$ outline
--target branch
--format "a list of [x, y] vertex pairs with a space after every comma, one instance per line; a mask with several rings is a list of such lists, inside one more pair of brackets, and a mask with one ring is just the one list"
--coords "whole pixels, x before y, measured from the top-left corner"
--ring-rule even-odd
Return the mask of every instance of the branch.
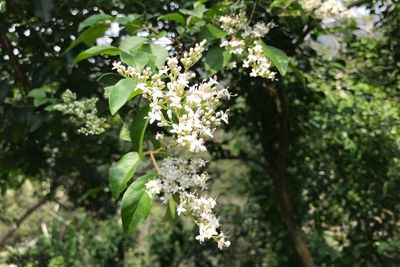
[[156, 160], [154, 156], [153, 152], [150, 152], [149, 154], [152, 162], [158, 174], [160, 174], [160, 170]]
[[42, 206], [48, 201], [49, 201], [52, 195], [51, 191], [35, 204], [25, 211], [25, 213], [19, 218], [15, 221], [11, 228], [6, 231], [4, 235], [0, 237], [0, 247], [4, 246], [6, 241], [15, 233], [23, 222], [34, 212]]
[[254, 16], [256, 8], [257, 8], [258, 2], [260, 0], [255, 0], [253, 6], [250, 17], [248, 21], [249, 25], [250, 24]]
[[298, 37], [294, 44], [293, 45], [291, 49], [292, 53], [299, 47], [309, 33], [315, 28], [315, 24], [311, 17], [310, 17], [302, 32]]
[[280, 82], [277, 86], [276, 107], [278, 113], [279, 129], [279, 147], [277, 155], [275, 171], [272, 176], [275, 192], [276, 192], [284, 220], [288, 229], [289, 235], [294, 245], [303, 267], [313, 267], [315, 266], [311, 255], [305, 241], [302, 233], [295, 221], [292, 205], [289, 196], [285, 179], [287, 157], [289, 144], [288, 145], [289, 127], [289, 116], [287, 99], [287, 95], [282, 84]]
[[28, 93], [31, 87], [31, 85], [25, 72], [23, 71], [18, 59], [14, 54], [13, 52], [14, 48], [7, 36], [6, 31], [4, 27], [0, 26], [0, 43], [4, 50], [8, 55], [10, 59], [11, 63], [12, 66], [15, 72], [15, 74], [25, 93]]

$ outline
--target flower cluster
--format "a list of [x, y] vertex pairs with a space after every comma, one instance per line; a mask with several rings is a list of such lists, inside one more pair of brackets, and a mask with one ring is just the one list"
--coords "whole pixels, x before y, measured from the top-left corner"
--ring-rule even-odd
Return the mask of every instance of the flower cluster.
[[[244, 11], [240, 11], [239, 14], [231, 16], [221, 16], [219, 20], [221, 28], [228, 33], [228, 37], [221, 42], [220, 46], [225, 48], [232, 54], [240, 58], [243, 58], [243, 67], [251, 68], [251, 76], [257, 76], [269, 79], [274, 79], [276, 73], [270, 70], [272, 66], [270, 61], [263, 53], [262, 48], [258, 40], [258, 38], [265, 36], [272, 28], [276, 26], [272, 21], [266, 24], [263, 22], [258, 22], [251, 27], [246, 18]], [[234, 61], [227, 65], [229, 69], [235, 68], [238, 64]], [[246, 51], [247, 53], [247, 59], [246, 56]]]
[[344, 1], [338, 0], [300, 0], [300, 4], [305, 11], [309, 12], [313, 12], [313, 14], [317, 19], [324, 20], [340, 19], [353, 18], [362, 16], [361, 12], [358, 12], [353, 8], [348, 9], [343, 2]]
[[109, 45], [111, 44], [113, 40], [112, 38], [114, 37], [114, 38], [119, 36], [120, 32], [121, 29], [119, 24], [116, 22], [111, 22], [110, 25], [109, 29], [107, 29], [103, 36], [96, 39], [96, 43], [98, 46], [105, 45]]
[[70, 91], [71, 90], [66, 90], [62, 95], [63, 103], [60, 103], [53, 106], [53, 109], [61, 112], [67, 115], [72, 115], [70, 119], [74, 123], [78, 125], [83, 125], [78, 129], [78, 133], [86, 135], [94, 135], [103, 133], [105, 130], [105, 125], [106, 119], [97, 117], [97, 111], [96, 104], [98, 100], [97, 98], [92, 98], [78, 101], [76, 94]]
[[193, 66], [201, 57], [204, 50], [205, 40], [186, 53], [180, 61], [184, 68], [180, 67], [179, 60], [175, 57], [169, 58], [165, 66], [157, 73], [153, 73], [151, 69], [147, 68], [140, 72], [131, 66], [125, 67], [119, 62], [114, 62], [114, 69], [123, 76], [134, 79], [137, 84], [137, 89], [142, 90], [144, 97], [150, 101], [150, 109], [148, 116], [151, 124], [156, 122], [159, 127], [164, 127], [168, 129], [170, 133], [174, 134], [179, 145], [186, 147], [192, 152], [206, 151], [204, 144], [204, 139], [208, 137], [212, 138], [216, 126], [218, 126], [223, 122], [228, 123], [228, 116], [226, 111], [216, 111], [220, 104], [220, 100], [231, 96], [229, 92], [226, 88], [221, 88], [215, 77], [198, 84], [189, 85], [190, 80], [197, 76], [188, 69]]
[[254, 41], [254, 47], [252, 47], [248, 49], [249, 53], [248, 57], [244, 60], [243, 65], [243, 66], [247, 68], [251, 67], [252, 69], [250, 76], [257, 77], [257, 76], [262, 77], [269, 79], [274, 80], [276, 73], [272, 71], [271, 70], [271, 63], [269, 59], [265, 56], [262, 50], [262, 47], [258, 41]]
[[213, 209], [216, 205], [216, 201], [212, 198], [208, 196], [202, 196], [196, 192], [197, 188], [201, 191], [206, 188], [206, 183], [209, 178], [207, 172], [199, 173], [199, 169], [205, 167], [205, 162], [201, 159], [193, 159], [189, 161], [181, 158], [167, 158], [163, 160], [159, 170], [159, 178], [149, 181], [146, 185], [146, 190], [152, 197], [159, 196], [164, 204], [174, 196], [179, 197], [179, 204], [177, 210], [178, 215], [186, 215], [191, 216], [199, 227], [199, 234], [195, 237], [200, 243], [212, 238], [217, 242], [220, 249], [230, 246], [230, 241], [228, 241], [226, 236], [223, 232], [218, 230], [220, 226], [219, 220], [213, 212]]

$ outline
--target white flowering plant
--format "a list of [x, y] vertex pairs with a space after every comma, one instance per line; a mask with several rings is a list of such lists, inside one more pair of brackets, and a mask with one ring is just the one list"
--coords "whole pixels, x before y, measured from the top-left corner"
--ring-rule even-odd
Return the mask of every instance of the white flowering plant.
[[[204, 38], [187, 50], [179, 52], [172, 44], [174, 38], [160, 37], [156, 28], [148, 26], [135, 34], [124, 35], [128, 25], [120, 24], [122, 18], [105, 15], [95, 15], [81, 23], [80, 30], [87, 28], [81, 36], [95, 27], [102, 27], [95, 39], [96, 45], [80, 53], [74, 60], [74, 64], [97, 55], [119, 56], [119, 60], [113, 59], [110, 68], [116, 74], [107, 74], [100, 78], [100, 82], [106, 86], [105, 95], [108, 99], [111, 114], [119, 118], [123, 125], [130, 123], [130, 127], [122, 127], [128, 133], [125, 139], [131, 142], [133, 150], [125, 155], [111, 167], [109, 176], [112, 195], [117, 199], [122, 195], [121, 214], [124, 231], [131, 232], [148, 217], [153, 199], [158, 199], [167, 206], [168, 217], [181, 216], [189, 216], [198, 227], [199, 231], [195, 239], [202, 243], [208, 240], [214, 240], [219, 248], [229, 247], [231, 243], [227, 235], [222, 229], [219, 217], [215, 213], [216, 199], [206, 193], [209, 176], [204, 170], [207, 162], [198, 155], [207, 152], [206, 140], [213, 140], [216, 129], [227, 123], [229, 110], [224, 107], [223, 103], [231, 98], [232, 94], [228, 88], [220, 84], [215, 74], [226, 69], [232, 69], [236, 62], [242, 62], [244, 68], [251, 69], [250, 76], [257, 76], [272, 80], [277, 78], [275, 67], [284, 76], [288, 65], [288, 58], [283, 51], [267, 45], [261, 40], [275, 25], [271, 23], [258, 22], [250, 26], [242, 11], [233, 16], [221, 16], [219, 20], [207, 19], [205, 6], [197, 4], [193, 10], [180, 10], [180, 14], [169, 14], [159, 17], [166, 21], [178, 21], [181, 28], [185, 28], [189, 34], [195, 32], [201, 22], [205, 25], [200, 32]], [[138, 167], [148, 159], [152, 163], [154, 171], [135, 179], [131, 180]], [[172, 140], [181, 151], [187, 151], [184, 157], [169, 149], [164, 139]], [[84, 41], [79, 36], [70, 46], [67, 51]], [[56, 109], [64, 113], [68, 109], [65, 104], [61, 104]], [[65, 96], [69, 96], [72, 92], [66, 92]], [[119, 42], [118, 46], [112, 45]]]
[[[108, 100], [111, 115], [117, 117], [121, 123], [123, 139], [131, 142], [132, 151], [126, 154], [111, 167], [109, 176], [112, 195], [118, 200], [122, 194], [121, 214], [124, 231], [131, 232], [148, 217], [153, 199], [158, 199], [167, 206], [168, 217], [189, 216], [199, 228], [199, 232], [195, 239], [202, 243], [207, 240], [215, 240], [219, 248], [229, 247], [231, 243], [221, 226], [219, 217], [215, 214], [216, 200], [206, 193], [209, 176], [204, 170], [206, 163], [200, 156], [207, 151], [206, 141], [213, 139], [216, 129], [228, 123], [228, 110], [223, 103], [232, 97], [232, 93], [226, 86], [222, 86], [215, 75], [236, 68], [247, 71], [251, 77], [260, 77], [271, 83], [282, 78], [293, 65], [289, 63], [289, 58], [284, 51], [266, 44], [267, 36], [274, 27], [279, 27], [272, 21], [260, 21], [253, 23], [252, 14], [249, 18], [243, 8], [225, 8], [226, 14], [220, 14], [218, 18], [210, 14], [208, 9], [201, 1], [195, 3], [192, 10], [182, 9], [177, 12], [165, 14], [158, 18], [159, 24], [155, 26], [141, 20], [141, 16], [113, 16], [102, 14], [95, 15], [82, 22], [79, 30], [83, 32], [70, 46], [67, 51], [86, 41], [85, 36], [91, 31], [96, 31], [89, 41], [95, 45], [77, 55], [74, 64], [89, 58], [95, 64], [93, 57], [98, 55], [119, 56], [110, 60], [108, 68], [114, 72], [103, 75], [99, 80], [105, 87], [105, 95]], [[300, 0], [303, 11], [312, 12], [319, 8], [315, 14], [326, 13], [333, 15], [337, 10], [320, 3], [316, 4]], [[136, 171], [143, 162], [151, 162], [153, 171], [136, 179], [131, 180]], [[186, 50], [186, 44], [175, 45], [185, 34], [198, 36], [199, 41]], [[182, 156], [165, 143], [165, 139], [172, 140], [173, 145], [183, 151]], [[164, 24], [171, 25], [175, 24], [176, 28], [162, 31]], [[63, 112], [67, 109], [60, 105], [57, 109]], [[217, 12], [215, 7], [210, 12]]]

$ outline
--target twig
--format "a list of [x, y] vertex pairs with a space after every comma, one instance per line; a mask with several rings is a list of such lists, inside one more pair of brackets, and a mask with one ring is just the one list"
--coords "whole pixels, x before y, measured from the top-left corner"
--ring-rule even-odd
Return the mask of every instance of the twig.
[[31, 85], [24, 71], [23, 71], [18, 59], [14, 54], [13, 52], [14, 48], [7, 36], [4, 27], [0, 26], [0, 43], [3, 48], [7, 53], [10, 59], [11, 63], [12, 66], [15, 72], [15, 74], [25, 93], [28, 93], [31, 87]]
[[296, 52], [295, 51], [300, 45], [304, 40], [309, 33], [315, 28], [315, 24], [312, 19], [311, 17], [310, 17], [302, 32], [298, 37], [294, 44], [293, 45], [291, 49], [292, 53]]
[[260, 0], [255, 0], [253, 6], [249, 20], [248, 19], [249, 24], [250, 24], [254, 16], [256, 8], [257, 8], [258, 2]]
[[160, 174], [160, 170], [156, 160], [154, 156], [153, 152], [150, 152], [149, 154], [153, 164], [158, 174], [159, 172]]
[[49, 201], [52, 195], [51, 191], [35, 204], [25, 211], [25, 213], [19, 218], [15, 221], [11, 228], [6, 231], [4, 235], [0, 237], [0, 247], [4, 246], [6, 241], [15, 233], [23, 222], [34, 212], [42, 206]]

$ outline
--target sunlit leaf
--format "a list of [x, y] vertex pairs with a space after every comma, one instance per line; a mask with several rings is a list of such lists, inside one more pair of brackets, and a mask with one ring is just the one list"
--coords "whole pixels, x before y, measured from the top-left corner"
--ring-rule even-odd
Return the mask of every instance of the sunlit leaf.
[[76, 64], [81, 61], [88, 58], [92, 57], [96, 55], [118, 55], [120, 51], [119, 49], [113, 46], [94, 46], [82, 52], [75, 58], [73, 63]]
[[131, 99], [135, 96], [142, 93], [142, 91], [135, 88], [136, 83], [135, 82], [135, 81], [131, 79], [126, 78], [119, 81], [115, 85], [111, 87], [110, 91], [109, 102], [109, 107], [112, 115], [114, 115], [127, 101]]
[[140, 160], [138, 153], [134, 152], [130, 152], [126, 154], [117, 162], [110, 168], [109, 177], [109, 183], [111, 192], [114, 198], [118, 198], [121, 193], [125, 190], [128, 182], [132, 177], [136, 171], [137, 168], [141, 161]]

